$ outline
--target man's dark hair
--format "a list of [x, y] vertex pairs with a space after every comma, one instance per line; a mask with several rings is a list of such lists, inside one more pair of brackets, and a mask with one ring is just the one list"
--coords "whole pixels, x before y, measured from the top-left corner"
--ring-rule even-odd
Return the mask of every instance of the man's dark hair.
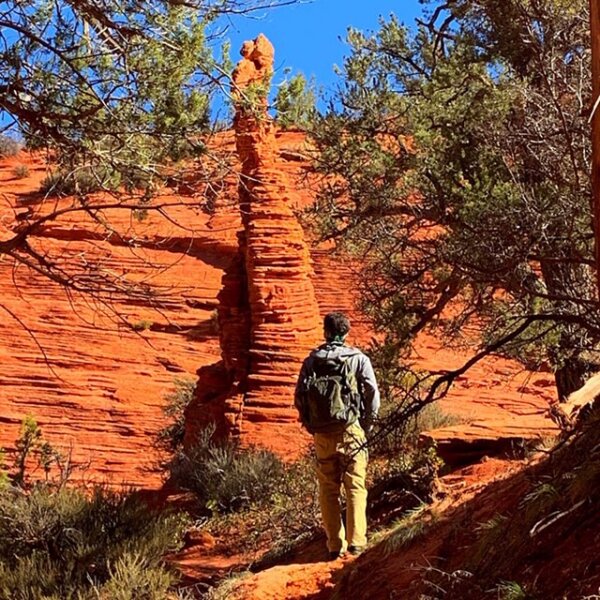
[[326, 315], [324, 319], [324, 329], [326, 340], [331, 341], [337, 337], [342, 338], [346, 336], [350, 330], [350, 322], [347, 316], [340, 312], [333, 312]]

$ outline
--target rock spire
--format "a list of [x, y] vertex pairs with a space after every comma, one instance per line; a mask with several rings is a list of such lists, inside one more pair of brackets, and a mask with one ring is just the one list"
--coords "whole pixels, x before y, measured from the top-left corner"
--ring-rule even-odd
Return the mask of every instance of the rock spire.
[[[227, 430], [240, 435], [243, 443], [269, 445], [269, 438], [277, 437], [277, 447], [281, 447], [281, 436], [290, 437], [290, 443], [298, 445], [299, 427], [292, 407], [294, 386], [302, 359], [321, 339], [320, 314], [311, 278], [313, 274], [309, 250], [300, 225], [291, 208], [290, 185], [279, 165], [273, 122], [267, 111], [267, 99], [273, 68], [274, 49], [268, 39], [261, 34], [253, 42], [245, 42], [241, 51], [242, 57], [233, 74], [236, 111], [234, 122], [236, 146], [241, 166], [239, 185], [239, 206], [243, 228], [239, 235], [239, 258], [225, 274], [219, 300], [219, 320], [222, 355], [221, 380], [225, 379], [227, 389], [216, 395], [212, 394], [210, 417], [219, 419], [221, 414]], [[201, 384], [199, 404], [188, 412], [191, 428], [196, 417], [200, 420], [207, 391]]]

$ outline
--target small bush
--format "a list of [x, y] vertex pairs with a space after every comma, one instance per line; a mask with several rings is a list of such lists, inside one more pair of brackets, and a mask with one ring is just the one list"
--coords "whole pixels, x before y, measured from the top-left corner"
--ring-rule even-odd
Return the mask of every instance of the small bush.
[[213, 441], [214, 427], [209, 427], [202, 432], [194, 448], [179, 452], [170, 464], [171, 473], [174, 479], [182, 488], [192, 490], [199, 499], [202, 506], [214, 513], [225, 513], [237, 511], [248, 507], [254, 503], [268, 501], [284, 473], [283, 461], [271, 452], [263, 449], [242, 449], [234, 442], [227, 440]]
[[154, 323], [150, 320], [142, 319], [142, 320], [132, 323], [131, 326], [132, 329], [137, 332], [150, 330]]
[[159, 448], [172, 454], [176, 453], [182, 449], [185, 430], [185, 410], [194, 397], [195, 389], [195, 382], [183, 379], [175, 379], [174, 384], [174, 390], [165, 396], [166, 405], [163, 408], [164, 415], [172, 421], [168, 425], [158, 432], [156, 442]]
[[18, 154], [22, 147], [21, 143], [14, 139], [5, 135], [0, 135], [0, 158], [5, 158], [14, 156]]
[[0, 448], [0, 491], [4, 487], [8, 485], [10, 481], [6, 464], [5, 463], [5, 452], [3, 448]]
[[96, 488], [89, 495], [74, 489], [37, 485], [28, 494], [10, 485], [0, 490], [0, 599], [33, 600], [52, 598], [129, 598], [164, 599], [166, 588], [172, 583], [172, 576], [164, 567], [162, 557], [168, 552], [179, 548], [187, 521], [179, 514], [154, 512], [134, 496]]
[[98, 598], [109, 600], [131, 600], [139, 598], [146, 600], [165, 600], [168, 596], [169, 589], [175, 581], [174, 575], [163, 568], [152, 564], [152, 560], [136, 551], [127, 552], [116, 561], [114, 565], [109, 566], [110, 577], [107, 582], [99, 587], [93, 586]]
[[205, 598], [205, 600], [230, 600], [233, 598], [239, 597], [240, 587], [244, 584], [244, 580], [252, 574], [248, 571], [246, 572], [238, 573], [234, 573], [225, 579], [219, 582], [218, 586], [207, 591]]
[[220, 551], [226, 554], [231, 553], [268, 550], [254, 565], [254, 569], [261, 570], [274, 565], [300, 545], [317, 536], [321, 531], [321, 523], [318, 502], [318, 487], [315, 474], [313, 458], [308, 456], [295, 462], [281, 465], [282, 475], [266, 473], [264, 477], [269, 486], [263, 486], [261, 497], [257, 497], [251, 504], [245, 506], [238, 512], [215, 514], [206, 524], [206, 530], [222, 540]]
[[260, 563], [267, 565], [294, 548], [296, 544], [316, 534], [320, 527], [317, 485], [312, 459], [307, 458], [293, 463], [285, 463], [270, 451], [256, 448], [240, 448], [234, 440], [213, 440], [215, 428], [211, 426], [202, 431], [195, 447], [184, 450], [180, 448], [168, 465], [172, 482], [180, 488], [194, 492], [198, 499], [200, 511], [206, 519], [203, 528], [221, 540], [219, 551], [225, 554], [270, 549]]
[[25, 165], [17, 165], [12, 171], [13, 177], [17, 179], [22, 179], [27, 178], [30, 174], [29, 168]]
[[398, 452], [418, 445], [419, 437], [421, 433], [457, 424], [463, 422], [460, 418], [444, 412], [435, 403], [427, 405], [406, 422], [399, 427], [390, 428], [388, 424], [389, 420], [394, 414], [397, 407], [393, 405], [384, 406], [375, 430], [375, 439], [373, 447], [373, 455], [386, 456], [396, 456]]
[[39, 454], [42, 444], [42, 433], [34, 417], [28, 415], [22, 420], [19, 437], [15, 443], [16, 454], [15, 459], [15, 472], [13, 480], [16, 485], [23, 486], [25, 480], [25, 476], [28, 460], [33, 454]]
[[530, 597], [522, 586], [516, 582], [512, 581], [502, 581], [497, 586], [496, 590], [498, 599], [501, 600], [528, 600]]
[[116, 190], [120, 184], [120, 174], [106, 167], [94, 167], [86, 166], [84, 167], [79, 167], [71, 171], [56, 171], [49, 174], [42, 182], [40, 186], [40, 191], [47, 195], [56, 196], [83, 195], [104, 190]]
[[148, 219], [149, 213], [148, 209], [144, 208], [140, 209], [133, 209], [132, 214], [133, 218], [137, 221], [142, 222]]
[[421, 504], [413, 509], [406, 511], [404, 517], [393, 524], [391, 531], [385, 540], [385, 549], [387, 554], [393, 553], [407, 546], [415, 540], [421, 537], [428, 529], [428, 525], [423, 518], [427, 510], [427, 504]]

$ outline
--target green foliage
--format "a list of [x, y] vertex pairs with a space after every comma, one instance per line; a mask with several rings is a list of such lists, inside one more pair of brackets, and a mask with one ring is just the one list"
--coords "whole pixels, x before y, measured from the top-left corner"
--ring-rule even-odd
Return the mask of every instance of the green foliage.
[[252, 565], [259, 570], [278, 564], [300, 546], [315, 538], [321, 531], [317, 484], [312, 460], [303, 459], [291, 464], [285, 464], [282, 477], [271, 480], [272, 489], [269, 494], [255, 500], [252, 504], [238, 512], [214, 514], [205, 526], [208, 531], [221, 540], [219, 550], [226, 554], [252, 551], [263, 555]]
[[321, 523], [318, 499], [318, 489], [314, 466], [314, 457], [308, 456], [292, 463], [284, 463], [281, 477], [272, 480], [273, 488], [269, 497], [265, 497], [251, 508], [243, 519], [248, 530], [246, 540], [252, 546], [258, 548], [268, 547], [268, 551], [262, 556], [257, 568], [265, 568], [280, 561], [298, 546], [314, 538], [317, 533], [321, 531]]
[[257, 502], [268, 500], [277, 488], [277, 483], [284, 475], [284, 466], [280, 459], [271, 452], [259, 448], [241, 449], [234, 441], [214, 441], [214, 427], [209, 427], [200, 434], [195, 446], [179, 452], [169, 465], [173, 479], [178, 485], [195, 493], [202, 507], [214, 513], [239, 511]]
[[308, 85], [306, 79], [303, 74], [299, 73], [288, 80], [284, 82], [279, 86], [274, 103], [277, 123], [282, 129], [289, 129], [293, 127], [302, 129], [306, 128], [316, 114], [315, 101], [314, 82]]
[[103, 167], [91, 168], [93, 167], [79, 167], [71, 171], [56, 171], [51, 173], [44, 178], [40, 185], [40, 191], [49, 196], [84, 196], [88, 194], [105, 190], [113, 191], [118, 189], [121, 180], [119, 174], [109, 168]]
[[267, 106], [267, 99], [271, 84], [271, 78], [266, 74], [262, 81], [257, 81], [251, 82], [248, 86], [236, 93], [235, 100], [235, 104], [243, 111], [258, 119], [264, 118], [264, 112]]
[[12, 173], [13, 177], [17, 179], [23, 179], [28, 177], [30, 173], [29, 168], [25, 165], [17, 165], [17, 166], [13, 168]]
[[522, 501], [520, 507], [525, 512], [525, 517], [529, 522], [539, 515], [549, 512], [550, 507], [558, 501], [558, 493], [556, 487], [550, 483], [546, 482], [540, 484], [525, 496]]
[[[376, 456], [394, 457], [400, 453], [413, 450], [419, 443], [421, 433], [462, 423], [463, 419], [443, 411], [437, 402], [422, 406], [418, 404], [425, 388], [425, 373], [410, 370], [398, 362], [396, 352], [385, 344], [374, 349], [371, 355], [378, 372], [381, 396], [381, 409], [373, 431], [370, 436], [370, 452]], [[398, 415], [409, 414], [409, 416], [398, 419]]]
[[162, 558], [166, 553], [179, 547], [186, 520], [178, 515], [150, 510], [142, 501], [134, 496], [98, 488], [86, 492], [64, 487], [57, 489], [47, 485], [37, 485], [27, 494], [11, 486], [0, 489], [0, 598], [8, 600], [40, 600], [50, 598], [72, 599], [113, 598], [142, 598], [162, 599], [173, 578], [165, 569]]
[[100, 586], [93, 586], [99, 598], [104, 598], [113, 600], [134, 600], [138, 598], [146, 600], [163, 600], [168, 596], [168, 592], [175, 580], [174, 576], [161, 566], [152, 565], [152, 560], [138, 551], [126, 552], [115, 561], [114, 565], [109, 566], [109, 580]]
[[22, 420], [19, 437], [15, 443], [16, 456], [15, 457], [15, 467], [16, 471], [13, 480], [16, 485], [24, 485], [27, 462], [31, 455], [40, 448], [42, 432], [33, 416], [29, 415]]
[[163, 413], [171, 422], [157, 433], [157, 446], [171, 455], [182, 451], [185, 428], [185, 410], [192, 400], [194, 396], [196, 385], [194, 381], [183, 379], [175, 379], [174, 384], [174, 390], [165, 396], [166, 403], [163, 407]]
[[[413, 33], [392, 16], [373, 36], [350, 29], [348, 40], [352, 53], [344, 62], [342, 87], [327, 113], [310, 130], [319, 153], [315, 165], [323, 177], [318, 200], [306, 217], [323, 238], [333, 238], [360, 257], [364, 265], [361, 305], [385, 337], [384, 344], [401, 357], [417, 334], [427, 328], [448, 343], [461, 343], [465, 327], [483, 329], [482, 340], [488, 347], [507, 338], [506, 351], [529, 365], [549, 365], [555, 372], [560, 397], [577, 388], [598, 358], [595, 347], [600, 338], [592, 271], [593, 239], [589, 209], [590, 185], [586, 172], [590, 147], [587, 122], [578, 99], [590, 96], [588, 37], [587, 4], [579, 0], [566, 9], [563, 1], [536, 3], [517, 0], [502, 3], [463, 1], [446, 3], [430, 0], [432, 24], [423, 23]], [[462, 310], [447, 310], [450, 303]]]
[[423, 535], [427, 530], [432, 521], [425, 522], [424, 516], [427, 510], [427, 505], [421, 504], [415, 508], [407, 511], [403, 518], [397, 521], [393, 524], [390, 532], [385, 539], [385, 547], [387, 555], [396, 552], [405, 547]]
[[252, 574], [249, 571], [244, 573], [235, 573], [220, 582], [216, 588], [211, 588], [206, 595], [206, 600], [230, 600], [244, 581], [244, 578]]
[[[33, 416], [29, 415], [22, 420], [19, 436], [15, 442], [15, 452], [13, 468], [0, 476], [0, 481], [6, 477], [14, 485], [23, 488], [30, 488], [33, 484], [29, 475], [31, 470], [39, 469], [43, 471], [46, 483], [51, 483], [60, 488], [66, 483], [74, 468], [70, 459], [70, 455], [65, 456], [44, 438], [41, 429]], [[3, 467], [3, 457], [0, 457], [0, 472]]]
[[5, 452], [3, 448], [0, 448], [0, 490], [9, 484], [10, 480], [5, 462]]
[[285, 463], [271, 452], [256, 448], [241, 448], [231, 440], [213, 441], [214, 428], [210, 427], [203, 431], [195, 447], [186, 450], [180, 449], [169, 465], [171, 479], [178, 487], [193, 491], [198, 499], [200, 513], [206, 518], [203, 527], [220, 540], [219, 551], [226, 554], [252, 551], [264, 553], [259, 563], [265, 568], [275, 563], [299, 544], [314, 536], [320, 529], [317, 486], [313, 461], [307, 457], [292, 463]]
[[139, 332], [146, 331], [150, 330], [154, 323], [151, 321], [146, 319], [142, 319], [131, 324], [131, 328], [135, 331]]
[[123, 175], [131, 166], [147, 169], [168, 157], [177, 159], [186, 154], [197, 152], [197, 144], [190, 139], [186, 132], [197, 133], [207, 126], [208, 118], [207, 86], [216, 63], [207, 47], [205, 29], [207, 22], [219, 16], [219, 7], [201, 1], [195, 6], [146, 5], [124, 6], [117, 2], [104, 2], [101, 13], [92, 5], [72, 7], [67, 12], [62, 4], [36, 0], [18, 10], [9, 11], [3, 27], [15, 33], [8, 38], [2, 78], [4, 89], [9, 90], [2, 110], [16, 115], [31, 147], [52, 145], [59, 148], [58, 159], [70, 168], [79, 162], [74, 156], [94, 155]]
[[496, 591], [497, 591], [499, 600], [527, 600], [531, 598], [521, 586], [517, 582], [511, 581], [503, 581], [498, 584]]
[[488, 520], [482, 523], [477, 526], [476, 530], [480, 532], [485, 532], [486, 534], [490, 532], [493, 534], [495, 532], [501, 531], [505, 523], [506, 523], [507, 517], [501, 514], [496, 514]]
[[12, 138], [5, 135], [0, 135], [0, 158], [4, 158], [11, 157], [17, 155], [21, 148], [21, 144], [16, 140]]

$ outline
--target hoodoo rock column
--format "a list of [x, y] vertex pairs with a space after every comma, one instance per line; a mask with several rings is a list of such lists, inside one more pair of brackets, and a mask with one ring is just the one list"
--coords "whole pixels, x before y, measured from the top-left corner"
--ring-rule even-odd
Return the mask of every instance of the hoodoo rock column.
[[243, 409], [242, 437], [249, 443], [264, 443], [265, 431], [256, 425], [266, 422], [274, 424], [293, 422], [297, 433], [294, 413], [290, 414], [294, 387], [301, 360], [320, 338], [319, 310], [311, 279], [312, 270], [309, 251], [300, 226], [291, 208], [289, 184], [278, 167], [273, 122], [267, 113], [266, 100], [273, 68], [274, 50], [265, 36], [261, 35], [253, 42], [246, 42], [241, 50], [243, 58], [234, 71], [236, 105], [235, 128], [237, 150], [242, 167], [239, 189], [240, 207], [245, 236], [245, 265], [250, 313], [249, 369]]
[[267, 37], [260, 35], [256, 40], [244, 43], [241, 53], [243, 57], [234, 71], [235, 126], [236, 146], [241, 166], [239, 189], [239, 205], [243, 228], [239, 235], [240, 259], [224, 277], [219, 306], [220, 336], [223, 360], [220, 373], [227, 374], [228, 391], [217, 395], [204, 392], [200, 381], [198, 403], [187, 412], [190, 428], [195, 417], [202, 419], [203, 394], [213, 409], [208, 412], [215, 418], [221, 411], [230, 432], [240, 435], [243, 444], [257, 444], [290, 451], [299, 446], [299, 427], [293, 407], [293, 390], [302, 359], [321, 338], [320, 313], [311, 279], [312, 271], [310, 255], [301, 227], [291, 208], [290, 185], [278, 165], [273, 122], [267, 112], [267, 98], [273, 67], [274, 50]]

